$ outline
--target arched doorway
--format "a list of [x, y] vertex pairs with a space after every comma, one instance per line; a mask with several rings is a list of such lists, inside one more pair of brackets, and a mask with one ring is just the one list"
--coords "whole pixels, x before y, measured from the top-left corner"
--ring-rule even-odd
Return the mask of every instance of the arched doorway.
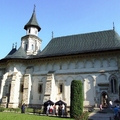
[[103, 107], [108, 107], [109, 105], [109, 97], [107, 93], [108, 92], [103, 91], [101, 94], [100, 99], [100, 105], [101, 103]]

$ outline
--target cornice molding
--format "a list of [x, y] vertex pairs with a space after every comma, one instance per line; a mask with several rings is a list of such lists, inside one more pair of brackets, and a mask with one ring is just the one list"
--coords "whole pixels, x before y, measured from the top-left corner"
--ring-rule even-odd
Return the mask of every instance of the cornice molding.
[[26, 35], [20, 38], [22, 39], [20, 40], [25, 39], [32, 38], [33, 39], [34, 38], [40, 41], [42, 41], [40, 38], [34, 35]]
[[111, 51], [109, 52], [96, 53], [82, 54], [76, 55], [62, 56], [49, 57], [45, 57], [41, 58], [42, 57], [38, 58], [34, 58], [22, 59], [17, 58], [13, 59], [10, 59], [5, 62], [0, 63], [2, 65], [6, 64], [4, 63], [15, 62], [20, 62], [31, 63], [35, 62], [34, 63], [50, 61], [56, 61], [61, 60], [59, 61], [63, 60], [78, 59], [82, 59], [87, 58], [85, 59], [96, 57], [96, 58], [105, 57], [114, 56], [118, 57], [120, 53], [120, 51], [114, 52], [115, 51]]

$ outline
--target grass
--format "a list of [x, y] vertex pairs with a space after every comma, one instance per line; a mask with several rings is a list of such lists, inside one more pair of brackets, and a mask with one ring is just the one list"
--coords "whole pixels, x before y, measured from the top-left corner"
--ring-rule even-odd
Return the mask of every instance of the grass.
[[42, 116], [31, 114], [33, 115], [27, 114], [16, 113], [6, 112], [0, 112], [0, 120], [74, 120], [70, 118], [62, 118], [56, 117]]

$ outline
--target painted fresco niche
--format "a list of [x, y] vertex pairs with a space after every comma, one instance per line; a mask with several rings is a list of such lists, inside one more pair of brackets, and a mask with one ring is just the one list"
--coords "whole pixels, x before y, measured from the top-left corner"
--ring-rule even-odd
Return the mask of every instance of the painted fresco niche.
[[76, 67], [79, 69], [84, 68], [84, 61], [78, 61]]
[[40, 65], [40, 71], [45, 71], [46, 69], [46, 65], [44, 63]]
[[99, 83], [109, 83], [109, 81], [107, 79], [107, 75], [103, 74], [101, 74], [97, 76], [96, 81], [97, 85]]
[[34, 71], [36, 72], [40, 70], [40, 65], [39, 64], [35, 64], [34, 67]]
[[85, 63], [85, 68], [92, 68], [93, 66], [93, 64], [91, 60], [87, 60]]
[[16, 67], [17, 71], [24, 72], [25, 72], [26, 67], [25, 66], [24, 64], [17, 64]]
[[103, 59], [102, 64], [103, 67], [106, 68], [104, 67], [109, 67], [109, 63], [107, 59]]
[[75, 79], [75, 80], [79, 80], [83, 82], [84, 78], [81, 76], [77, 76]]
[[55, 71], [60, 69], [60, 63], [55, 62], [53, 65], [53, 70]]
[[100, 68], [101, 66], [101, 61], [97, 59], [95, 60], [94, 61], [94, 68]]
[[117, 62], [115, 58], [111, 58], [109, 63], [110, 65], [110, 67], [116, 67], [117, 66]]
[[32, 73], [34, 68], [32, 67], [34, 66], [28, 66], [26, 69], [26, 74], [31, 74]]
[[94, 82], [93, 84], [94, 80], [92, 76], [89, 76], [85, 78], [85, 86], [86, 98], [85, 96], [86, 101], [89, 101], [89, 105], [94, 105]]
[[70, 61], [69, 64], [69, 69], [75, 69], [76, 67], [76, 61]]
[[62, 70], [67, 70], [68, 68], [68, 62], [66, 61], [67, 62], [63, 62], [62, 65]]
[[48, 63], [46, 66], [46, 70], [48, 71], [52, 71], [53, 69], [53, 63]]

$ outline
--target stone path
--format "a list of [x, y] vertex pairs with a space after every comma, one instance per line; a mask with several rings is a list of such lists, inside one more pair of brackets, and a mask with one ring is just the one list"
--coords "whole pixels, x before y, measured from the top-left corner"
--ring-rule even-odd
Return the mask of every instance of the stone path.
[[101, 112], [100, 113], [99, 108], [95, 108], [94, 112], [93, 112], [89, 115], [89, 119], [87, 120], [115, 120], [113, 118], [113, 114], [112, 110], [108, 109], [105, 109]]

